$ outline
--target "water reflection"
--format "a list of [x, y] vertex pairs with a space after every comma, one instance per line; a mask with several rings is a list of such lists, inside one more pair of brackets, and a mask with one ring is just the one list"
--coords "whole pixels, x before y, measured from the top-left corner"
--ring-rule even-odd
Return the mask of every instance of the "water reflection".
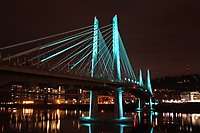
[[140, 133], [138, 132], [152, 133], [154, 132], [154, 128], [156, 125], [157, 117], [158, 113], [156, 112], [151, 111], [147, 112], [137, 111], [139, 112], [132, 113], [133, 115], [133, 125], [132, 132], [136, 132]]
[[196, 132], [200, 130], [200, 114], [194, 113], [193, 114], [187, 113], [177, 113], [167, 112], [162, 114], [163, 125], [177, 125], [176, 128], [177, 126], [177, 131], [182, 132]]
[[[142, 132], [149, 133], [153, 133], [154, 131], [154, 127], [156, 126], [157, 122], [157, 117], [158, 113], [156, 112], [151, 112], [153, 111], [148, 112], [144, 112], [138, 111], [140, 112], [124, 113], [127, 114], [125, 115], [130, 117], [131, 116], [133, 117], [133, 121], [130, 123], [126, 124], [108, 123], [91, 123], [93, 124], [87, 123], [81, 123], [81, 126], [87, 128], [88, 133], [105, 133], [109, 132], [118, 133], [125, 133], [138, 132], [138, 133]], [[98, 131], [96, 130], [97, 128], [98, 130]]]
[[[102, 128], [102, 124], [99, 124], [101, 123], [96, 124], [98, 123], [93, 124], [95, 123], [90, 124], [92, 123], [83, 123], [80, 125], [84, 128], [88, 128], [87, 129], [88, 132], [86, 133], [102, 133], [106, 132], [107, 133], [107, 132], [120, 133], [131, 132], [132, 126], [128, 124], [113, 124], [109, 123], [108, 125], [104, 125], [103, 123], [104, 126]], [[107, 126], [109, 125], [109, 127]]]
[[[5, 132], [37, 132], [42, 133], [40, 132], [51, 133], [49, 132], [56, 133], [61, 132], [80, 133], [78, 132], [85, 133], [120, 133], [143, 132], [147, 133], [160, 132], [170, 133], [175, 132], [198, 132], [200, 129], [200, 114], [174, 113], [171, 112], [159, 113], [151, 111], [149, 112], [140, 112], [142, 111], [137, 112], [125, 113], [126, 116], [134, 118], [132, 122], [128, 124], [106, 123], [80, 123], [78, 119], [82, 116], [87, 116], [89, 112], [85, 112], [80, 110], [71, 110], [49, 109], [44, 110], [38, 109], [31, 109], [23, 108], [25, 109], [8, 108], [4, 108], [0, 107], [0, 132], [4, 133]], [[110, 112], [103, 111], [102, 114], [108, 116], [112, 113]]]
[[63, 115], [63, 112], [59, 112], [61, 111], [59, 109], [52, 111], [49, 110], [45, 111], [29, 109], [21, 109], [19, 110], [13, 110], [10, 114], [6, 114], [9, 115], [6, 117], [10, 118], [9, 123], [9, 125], [4, 125], [6, 126], [10, 126], [11, 129], [14, 130], [21, 132], [24, 130], [29, 131], [31, 131], [33, 128], [34, 130], [36, 129], [43, 132], [47, 132], [48, 133], [50, 131], [56, 132], [60, 130], [60, 115]]

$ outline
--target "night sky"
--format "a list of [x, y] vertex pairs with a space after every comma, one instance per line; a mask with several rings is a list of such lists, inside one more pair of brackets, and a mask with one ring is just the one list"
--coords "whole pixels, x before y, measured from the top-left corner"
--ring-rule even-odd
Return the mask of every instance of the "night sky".
[[0, 33], [0, 47], [20, 42], [31, 40], [52, 34], [59, 33], [78, 28], [90, 25], [93, 23], [93, 17], [97, 16], [101, 24], [102, 25], [106, 25], [112, 22], [112, 18], [116, 13], [119, 18], [119, 29], [130, 59], [136, 71], [140, 68], [144, 70], [148, 68], [151, 69], [153, 77], [157, 77], [169, 75], [177, 75], [195, 73], [200, 73], [200, 4], [199, 0], [97, 0], [37, 0], [17, 0], [10, 3], [2, 3], [0, 7], [1, 12]]

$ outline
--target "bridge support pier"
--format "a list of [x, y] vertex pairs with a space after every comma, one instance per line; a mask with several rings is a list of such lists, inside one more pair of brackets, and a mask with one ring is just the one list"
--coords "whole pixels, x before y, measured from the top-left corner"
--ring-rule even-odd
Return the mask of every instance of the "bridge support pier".
[[117, 90], [115, 92], [115, 112], [116, 118], [120, 120], [124, 117], [123, 114], [123, 96], [122, 95], [123, 91], [121, 87], [117, 88]]
[[97, 96], [95, 91], [90, 90], [89, 93], [90, 98], [89, 109], [89, 118], [91, 118], [95, 119], [96, 115], [97, 117], [98, 107], [98, 102], [97, 104], [98, 100], [97, 102]]
[[152, 104], [152, 98], [150, 98], [149, 101], [149, 107], [151, 111], [153, 109]]
[[138, 123], [141, 124], [141, 118], [142, 120], [141, 116], [142, 117], [141, 115], [141, 111], [138, 111]]
[[141, 103], [141, 99], [139, 97], [138, 102], [138, 106], [136, 110], [139, 111], [143, 110], [142, 109], [141, 106], [142, 108]]

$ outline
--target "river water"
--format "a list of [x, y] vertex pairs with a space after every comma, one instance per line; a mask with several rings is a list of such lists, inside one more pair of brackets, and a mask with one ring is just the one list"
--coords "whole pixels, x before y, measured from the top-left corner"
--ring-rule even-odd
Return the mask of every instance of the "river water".
[[[187, 132], [191, 132], [200, 133], [200, 114], [177, 113], [167, 112], [163, 113], [153, 112], [125, 112], [125, 116], [132, 117], [133, 121], [127, 124], [107, 123], [106, 122], [102, 123], [81, 123], [79, 120], [80, 117], [87, 116], [89, 112], [85, 112], [80, 110], [72, 110], [50, 109], [39, 109], [25, 108], [21, 109], [0, 107], [0, 132], [4, 133], [16, 133], [20, 132], [27, 133], [130, 133], [134, 132], [147, 133], [170, 133]], [[112, 112], [101, 110], [99, 115], [112, 116]]]

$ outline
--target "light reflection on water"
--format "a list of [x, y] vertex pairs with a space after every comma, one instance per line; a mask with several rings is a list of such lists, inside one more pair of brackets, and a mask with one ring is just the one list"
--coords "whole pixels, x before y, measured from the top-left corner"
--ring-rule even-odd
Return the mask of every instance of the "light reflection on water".
[[[156, 132], [154, 133], [160, 132], [165, 133], [180, 132], [198, 132], [200, 129], [200, 114], [175, 113], [169, 112], [165, 113], [149, 112], [139, 112], [125, 113], [125, 115], [133, 118], [133, 122], [128, 124], [101, 123], [79, 123], [79, 117], [84, 116], [88, 116], [88, 112], [83, 111], [79, 110], [71, 110], [49, 109], [46, 110], [42, 109], [28, 109], [4, 108], [0, 107], [0, 132], [33, 132], [60, 133], [60, 132], [79, 133], [79, 132], [84, 133], [123, 133], [140, 132], [151, 133]], [[112, 116], [111, 112], [102, 111], [100, 115], [108, 115]]]

